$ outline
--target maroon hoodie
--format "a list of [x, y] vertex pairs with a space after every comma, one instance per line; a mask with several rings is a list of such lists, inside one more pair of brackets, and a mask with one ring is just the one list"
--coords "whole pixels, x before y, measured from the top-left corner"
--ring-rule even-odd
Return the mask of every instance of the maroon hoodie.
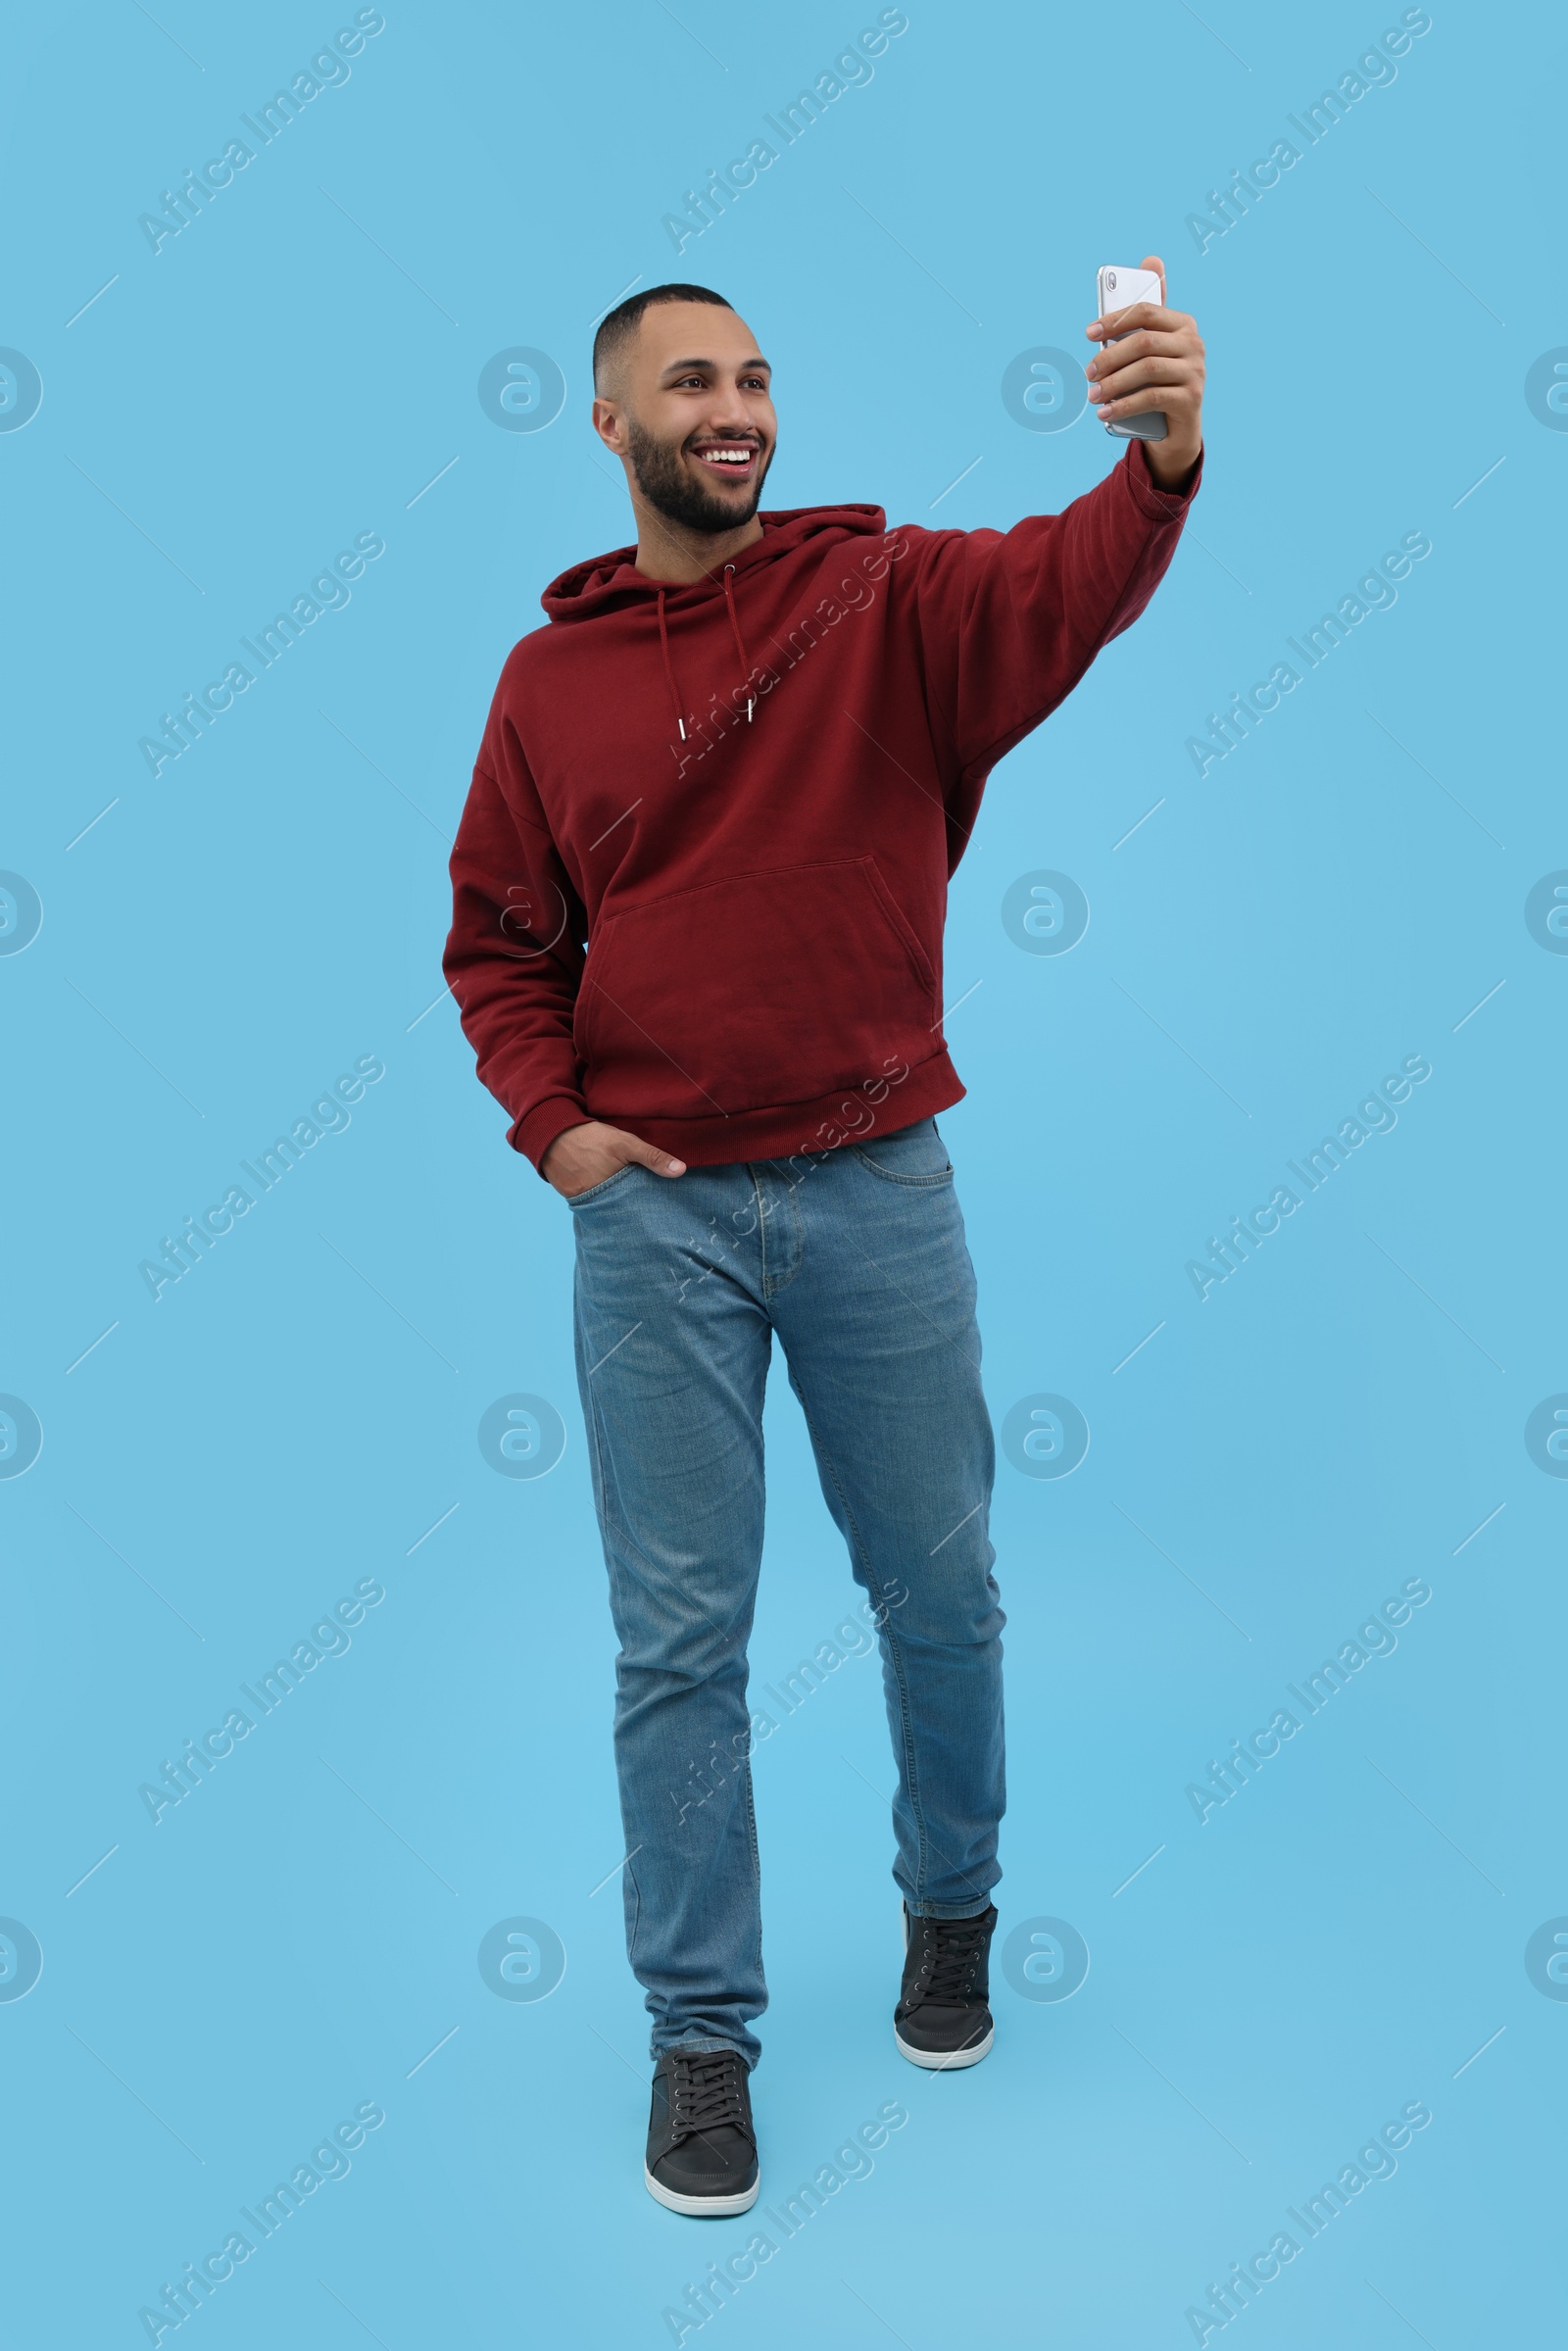
[[558, 1132], [590, 1116], [621, 1127], [695, 1165], [832, 1149], [858, 1128], [901, 1126], [948, 1107], [964, 1094], [943, 1041], [943, 934], [948, 878], [964, 851], [991, 766], [1066, 697], [1102, 646], [1137, 618], [1172, 558], [1190, 497], [1160, 492], [1135, 440], [1122, 464], [1060, 515], [1028, 518], [1007, 532], [886, 528], [882, 510], [860, 505], [763, 514], [760, 540], [699, 585], [661, 586], [639, 574], [627, 548], [565, 571], [542, 598], [550, 624], [519, 641], [502, 670], [451, 863], [456, 911], [443, 964], [483, 1080], [513, 1117], [509, 1140], [538, 1165]]

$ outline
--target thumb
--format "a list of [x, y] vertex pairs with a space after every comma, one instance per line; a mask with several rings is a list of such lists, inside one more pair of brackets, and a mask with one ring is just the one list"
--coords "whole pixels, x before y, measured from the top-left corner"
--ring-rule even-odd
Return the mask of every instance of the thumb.
[[1160, 257], [1153, 255], [1145, 256], [1140, 266], [1144, 269], [1155, 271], [1159, 275], [1161, 292], [1161, 306], [1165, 307], [1167, 290], [1164, 266]]
[[638, 1138], [627, 1137], [630, 1148], [628, 1157], [662, 1176], [678, 1177], [687, 1171], [684, 1162]]

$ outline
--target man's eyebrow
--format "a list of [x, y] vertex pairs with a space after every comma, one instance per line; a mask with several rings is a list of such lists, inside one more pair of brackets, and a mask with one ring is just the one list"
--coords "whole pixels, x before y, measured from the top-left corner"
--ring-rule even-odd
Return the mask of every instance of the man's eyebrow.
[[[662, 373], [666, 376], [694, 369], [718, 371], [718, 364], [710, 357], [691, 357], [670, 362]], [[737, 372], [747, 372], [760, 370], [770, 373], [770, 365], [759, 355], [754, 355], [739, 366]]]

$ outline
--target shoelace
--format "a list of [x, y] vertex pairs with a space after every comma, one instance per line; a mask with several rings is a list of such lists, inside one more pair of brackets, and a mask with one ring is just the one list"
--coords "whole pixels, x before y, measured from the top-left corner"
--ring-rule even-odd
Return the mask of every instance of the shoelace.
[[922, 1985], [923, 1998], [942, 2005], [960, 2005], [967, 1998], [984, 1940], [984, 1918], [953, 1921], [937, 1920], [922, 1922], [923, 1927], [930, 1930], [934, 1948]]
[[684, 2055], [675, 2052], [671, 2095], [671, 2123], [677, 2139], [704, 2132], [728, 2124], [748, 2132], [741, 2080], [741, 2059], [732, 2052], [720, 2051]]

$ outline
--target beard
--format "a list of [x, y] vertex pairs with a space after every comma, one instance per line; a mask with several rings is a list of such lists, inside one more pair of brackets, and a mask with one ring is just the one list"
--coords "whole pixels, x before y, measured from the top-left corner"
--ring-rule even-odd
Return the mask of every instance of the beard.
[[692, 479], [682, 464], [681, 451], [684, 445], [658, 440], [634, 419], [628, 417], [628, 454], [636, 485], [649, 504], [671, 523], [709, 535], [725, 534], [750, 521], [756, 514], [772, 453], [760, 451], [758, 469], [749, 500], [743, 506], [710, 493]]

